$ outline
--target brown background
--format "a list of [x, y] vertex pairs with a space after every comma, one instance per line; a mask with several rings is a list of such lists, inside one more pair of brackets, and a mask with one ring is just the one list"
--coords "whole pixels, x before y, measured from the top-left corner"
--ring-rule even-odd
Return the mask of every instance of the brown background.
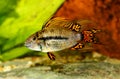
[[97, 23], [99, 28], [103, 30], [103, 32], [98, 35], [100, 42], [102, 42], [103, 45], [95, 45], [95, 50], [96, 50], [101, 53], [108, 56], [116, 58], [119, 58], [120, 60], [120, 0], [66, 0], [66, 1], [56, 13], [55, 16], [68, 18], [71, 19], [89, 19]]

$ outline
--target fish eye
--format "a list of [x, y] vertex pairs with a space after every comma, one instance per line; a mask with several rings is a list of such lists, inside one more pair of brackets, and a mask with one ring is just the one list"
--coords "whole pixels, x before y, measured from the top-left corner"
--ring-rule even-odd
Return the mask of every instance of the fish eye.
[[36, 37], [34, 37], [33, 40], [36, 40]]

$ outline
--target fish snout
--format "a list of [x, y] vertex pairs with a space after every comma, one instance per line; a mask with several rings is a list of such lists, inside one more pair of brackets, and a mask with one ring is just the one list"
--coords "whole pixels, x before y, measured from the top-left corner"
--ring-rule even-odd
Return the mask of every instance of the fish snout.
[[25, 42], [24, 45], [29, 48], [30, 46], [31, 48], [31, 42]]

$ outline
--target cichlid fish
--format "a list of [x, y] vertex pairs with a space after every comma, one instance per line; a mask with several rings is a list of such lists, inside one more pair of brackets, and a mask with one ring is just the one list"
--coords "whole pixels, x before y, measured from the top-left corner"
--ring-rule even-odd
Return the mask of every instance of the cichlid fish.
[[94, 34], [98, 32], [99, 30], [94, 29], [88, 30], [86, 30], [86, 28], [90, 28], [86, 25], [92, 22], [88, 20], [69, 20], [62, 18], [54, 18], [47, 22], [42, 29], [42, 30], [39, 31], [30, 36], [25, 42], [25, 46], [32, 50], [45, 52], [49, 55], [48, 56], [51, 60], [55, 60], [55, 56], [50, 52], [58, 51], [69, 48], [74, 49], [80, 49], [84, 47], [84, 43], [88, 42], [95, 43], [96, 41], [95, 37], [96, 38]]

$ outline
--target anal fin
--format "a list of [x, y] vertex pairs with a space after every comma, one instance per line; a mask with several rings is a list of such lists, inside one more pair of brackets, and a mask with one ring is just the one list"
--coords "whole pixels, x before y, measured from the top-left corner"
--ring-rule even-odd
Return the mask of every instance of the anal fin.
[[76, 45], [71, 48], [71, 50], [75, 50], [82, 49], [84, 46], [85, 45], [81, 43], [77, 43]]

